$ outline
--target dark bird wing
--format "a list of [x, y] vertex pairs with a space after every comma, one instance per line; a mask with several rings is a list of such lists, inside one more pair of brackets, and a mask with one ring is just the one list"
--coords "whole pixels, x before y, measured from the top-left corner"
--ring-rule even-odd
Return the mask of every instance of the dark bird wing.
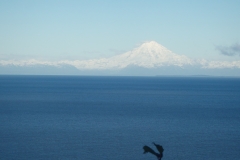
[[145, 145], [143, 148], [144, 152], [144, 154], [149, 153], [147, 152], [154, 154], [152, 155], [158, 156], [158, 155], [154, 150], [149, 147]]
[[162, 146], [154, 143], [153, 141], [153, 143], [159, 152], [161, 154], [162, 154], [164, 150]]

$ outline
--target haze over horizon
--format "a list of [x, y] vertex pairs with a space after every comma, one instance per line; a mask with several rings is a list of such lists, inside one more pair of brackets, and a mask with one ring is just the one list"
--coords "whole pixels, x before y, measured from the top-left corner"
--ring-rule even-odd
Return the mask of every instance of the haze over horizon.
[[[0, 31], [0, 74], [24, 74], [99, 75], [195, 75], [240, 76], [240, 18], [239, 1], [235, 0], [225, 1], [200, 1], [194, 2], [186, 0], [180, 2], [149, 0], [151, 1], [126, 1], [114, 2], [106, 0], [101, 2], [97, 1], [59, 1], [55, 0], [45, 1], [34, 1], [26, 0], [20, 1], [0, 1], [0, 18], [1, 22]], [[155, 45], [147, 45], [153, 41]], [[161, 51], [161, 47], [166, 49]]]

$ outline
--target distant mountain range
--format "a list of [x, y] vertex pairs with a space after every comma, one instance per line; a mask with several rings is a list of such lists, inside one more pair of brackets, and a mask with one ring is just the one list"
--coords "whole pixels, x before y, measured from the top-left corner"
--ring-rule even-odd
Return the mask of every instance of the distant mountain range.
[[0, 60], [0, 74], [15, 74], [20, 73], [27, 74], [27, 73], [31, 74], [35, 73], [44, 74], [73, 74], [96, 75], [155, 75], [197, 75], [201, 74], [214, 75], [222, 75], [223, 71], [228, 70], [229, 75], [240, 75], [240, 61], [209, 61], [202, 59], [195, 60], [183, 55], [179, 55], [174, 53], [163, 46], [154, 41], [150, 41], [145, 43], [134, 49], [125, 53], [108, 58], [104, 58], [87, 60], [77, 60], [69, 61], [71, 60], [51, 61], [40, 61], [35, 59], [25, 60], [15, 61], [17, 60]]

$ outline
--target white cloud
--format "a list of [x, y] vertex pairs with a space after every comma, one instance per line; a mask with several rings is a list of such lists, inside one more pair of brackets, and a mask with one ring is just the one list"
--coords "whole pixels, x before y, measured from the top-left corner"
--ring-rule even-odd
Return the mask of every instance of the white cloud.
[[57, 67], [58, 65], [59, 67], [58, 62], [42, 61], [37, 60], [33, 59], [28, 59], [30, 60], [0, 60], [0, 65], [5, 66], [11, 65], [16, 66], [26, 66], [41, 65], [55, 66]]
[[19, 60], [21, 61], [13, 60], [0, 60], [0, 65], [3, 66], [20, 66], [18, 67], [27, 66], [42, 65], [49, 66], [62, 67], [60, 66], [67, 65], [73, 66], [76, 68], [80, 70], [105, 70], [122, 69], [127, 67], [128, 66], [133, 65], [145, 68], [156, 68], [164, 66], [176, 66], [180, 67], [189, 66], [189, 67], [197, 65], [201, 67], [202, 68], [209, 69], [213, 69], [234, 68], [240, 68], [240, 61], [208, 61], [204, 59], [199, 60], [195, 60], [187, 59], [187, 61], [182, 62], [181, 60], [177, 61], [177, 60], [172, 61], [174, 62], [159, 62], [153, 63], [145, 61], [140, 62], [136, 61], [125, 61], [121, 59], [113, 59], [109, 58], [111, 59], [100, 59], [86, 60], [82, 61], [78, 60], [70, 61], [71, 60], [53, 61], [54, 62], [48, 61], [42, 61], [33, 59], [27, 60]]
[[212, 61], [205, 63], [202, 68], [216, 69], [231, 68], [240, 68], [240, 61], [231, 61], [233, 62], [229, 61]]

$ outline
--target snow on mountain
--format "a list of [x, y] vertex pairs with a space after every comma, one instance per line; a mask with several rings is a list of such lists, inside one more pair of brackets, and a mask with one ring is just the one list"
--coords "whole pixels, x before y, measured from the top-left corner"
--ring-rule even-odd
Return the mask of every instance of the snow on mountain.
[[123, 54], [114, 56], [110, 58], [106, 58], [90, 60], [80, 61], [76, 61], [72, 62], [68, 61], [63, 62], [68, 64], [73, 65], [77, 68], [82, 70], [83, 69], [121, 69], [125, 68], [129, 66], [137, 66], [145, 68], [154, 68], [164, 66], [177, 66], [182, 67], [185, 65], [193, 65], [194, 61], [187, 57], [183, 55], [178, 55], [169, 50], [163, 46], [154, 41], [150, 41], [150, 42], [143, 43], [142, 45], [136, 48], [131, 51], [124, 53]]
[[69, 61], [71, 60], [53, 61], [44, 61], [32, 59], [26, 60], [0, 60], [0, 66], [17, 66], [22, 67], [27, 66], [25, 67], [32, 66], [50, 66], [60, 68], [64, 66], [72, 66], [82, 71], [87, 70], [85, 71], [94, 70], [120, 70], [125, 69], [129, 67], [138, 67], [148, 69], [154, 69], [167, 67], [171, 67], [184, 69], [191, 68], [195, 67], [205, 69], [221, 69], [225, 68], [234, 69], [240, 69], [240, 61], [208, 61], [204, 59], [193, 60], [183, 55], [179, 55], [174, 53], [163, 46], [154, 41], [150, 41], [145, 43], [134, 49], [125, 53], [108, 58], [104, 58], [87, 60], [77, 60]]

